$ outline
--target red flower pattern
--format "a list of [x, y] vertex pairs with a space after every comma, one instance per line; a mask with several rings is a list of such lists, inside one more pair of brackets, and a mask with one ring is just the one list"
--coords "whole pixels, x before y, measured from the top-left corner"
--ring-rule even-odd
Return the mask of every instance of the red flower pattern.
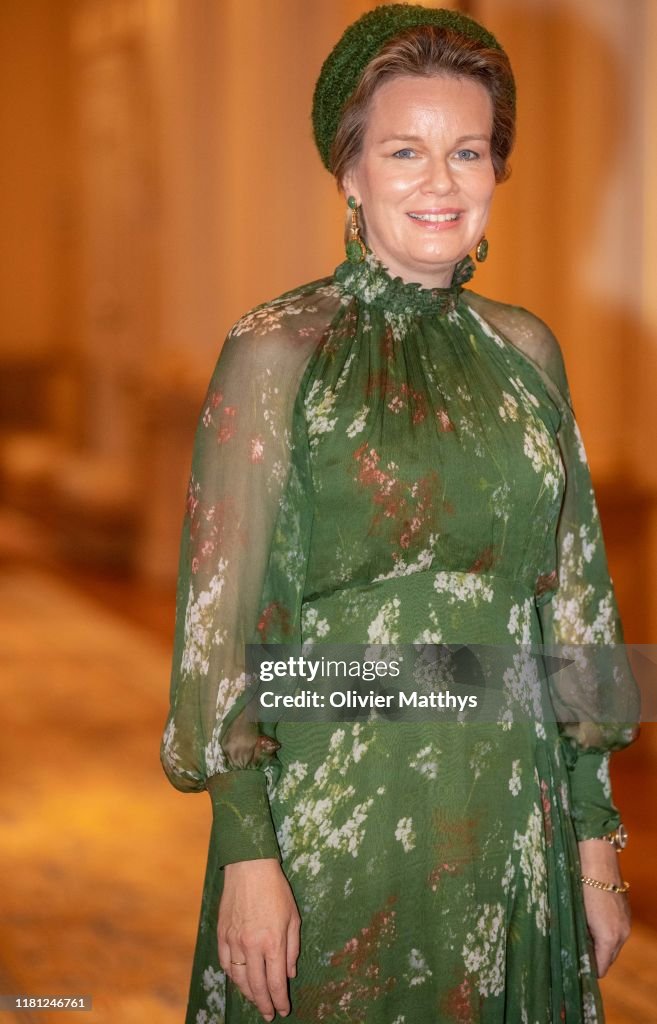
[[216, 558], [217, 552], [221, 549], [227, 524], [234, 513], [234, 500], [230, 498], [218, 501], [211, 505], [206, 505], [199, 499], [200, 487], [192, 475], [189, 481], [186, 500], [185, 518], [188, 522], [191, 550], [191, 567], [193, 575], [211, 566]]
[[535, 595], [539, 596], [548, 591], [557, 589], [559, 585], [558, 574], [557, 570], [555, 569], [546, 574], [542, 574], [537, 577], [535, 588]]
[[292, 628], [290, 614], [289, 610], [281, 603], [277, 601], [273, 601], [266, 606], [261, 613], [257, 626], [257, 630], [262, 643], [270, 642], [270, 636], [271, 630], [277, 627], [281, 634], [285, 636], [290, 636], [292, 632]]
[[[235, 435], [237, 412], [237, 406], [224, 406], [220, 408], [224, 398], [222, 390], [214, 390], [209, 393], [201, 418], [204, 428], [215, 427], [217, 443], [221, 444], [227, 442]], [[215, 414], [219, 409], [218, 420]]]
[[371, 376], [368, 380], [366, 395], [368, 399], [375, 390], [387, 399], [387, 406], [393, 413], [399, 413], [408, 406], [411, 411], [411, 417], [413, 424], [418, 424], [426, 418], [427, 412], [427, 396], [425, 392], [418, 391], [404, 381], [398, 381], [389, 377], [387, 373], [379, 373]]
[[234, 406], [226, 406], [222, 411], [219, 427], [217, 431], [217, 441], [219, 444], [226, 443], [234, 436], [236, 427], [235, 422], [237, 408]]
[[453, 424], [446, 409], [441, 408], [435, 412], [439, 420], [441, 429], [443, 432], [452, 431], [455, 429]]
[[441, 1005], [441, 1015], [447, 1018], [454, 1024], [474, 1024], [475, 1019], [474, 991], [470, 977], [465, 976], [460, 983], [446, 992]]
[[481, 553], [471, 564], [467, 571], [475, 573], [489, 571], [495, 564], [497, 560], [493, 547], [488, 545]]
[[374, 913], [368, 925], [360, 929], [359, 933], [346, 941], [341, 950], [333, 954], [329, 962], [342, 975], [322, 986], [305, 986], [299, 990], [296, 1013], [299, 1019], [317, 1024], [325, 1021], [348, 1020], [354, 1024], [364, 1024], [370, 1013], [372, 1002], [393, 988], [398, 981], [391, 975], [382, 978], [379, 957], [383, 947], [391, 948], [395, 939], [395, 911], [392, 907], [397, 900], [397, 895], [391, 894], [382, 909]]
[[476, 861], [479, 851], [477, 837], [478, 820], [474, 817], [452, 816], [445, 811], [433, 811], [433, 832], [437, 839], [434, 846], [434, 867], [428, 877], [428, 884], [432, 890], [436, 890], [444, 874], [459, 874], [465, 866]]
[[416, 549], [427, 543], [430, 532], [436, 529], [435, 498], [439, 482], [438, 474], [433, 470], [415, 481], [403, 481], [380, 468], [380, 455], [366, 441], [354, 453], [354, 458], [359, 464], [357, 479], [360, 484], [371, 489], [373, 503], [379, 507], [371, 520], [370, 533], [374, 533], [381, 528], [385, 520], [391, 520], [391, 543], [406, 551], [412, 547]]

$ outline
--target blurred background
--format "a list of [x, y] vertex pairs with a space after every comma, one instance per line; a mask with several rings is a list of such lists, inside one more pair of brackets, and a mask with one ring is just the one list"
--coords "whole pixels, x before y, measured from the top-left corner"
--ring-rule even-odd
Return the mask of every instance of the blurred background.
[[[376, 3], [347, 0], [0, 0], [0, 612], [2, 680], [0, 847], [3, 874], [0, 993], [92, 995], [94, 1022], [183, 1022], [211, 817], [207, 796], [183, 797], [168, 784], [159, 764], [159, 742], [167, 711], [176, 566], [193, 432], [208, 381], [228, 328], [246, 309], [300, 283], [329, 274], [342, 258], [343, 201], [313, 148], [310, 120], [311, 94], [323, 60], [347, 24]], [[551, 326], [561, 343], [598, 498], [609, 559], [628, 644], [657, 643], [657, 189], [657, 0], [444, 0], [484, 22], [505, 44], [519, 83], [519, 125], [512, 177], [496, 194], [487, 264], [478, 268], [473, 289], [533, 310]], [[631, 884], [635, 931], [603, 984], [610, 1023], [656, 1021], [657, 898], [654, 880], [657, 732], [647, 723], [637, 744], [613, 758], [614, 795], [632, 836], [621, 865]], [[15, 1019], [36, 1023], [46, 1016], [28, 1008]]]

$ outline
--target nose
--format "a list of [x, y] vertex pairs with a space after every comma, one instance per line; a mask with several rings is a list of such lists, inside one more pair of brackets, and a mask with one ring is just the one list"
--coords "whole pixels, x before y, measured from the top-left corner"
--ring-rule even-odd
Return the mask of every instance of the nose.
[[455, 180], [449, 162], [446, 158], [436, 156], [429, 160], [426, 167], [426, 175], [423, 187], [423, 191], [443, 195], [451, 193], [455, 188]]

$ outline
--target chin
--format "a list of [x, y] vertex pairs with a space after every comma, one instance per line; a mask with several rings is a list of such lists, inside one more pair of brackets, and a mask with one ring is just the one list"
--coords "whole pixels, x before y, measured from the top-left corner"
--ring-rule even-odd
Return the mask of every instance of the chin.
[[427, 269], [434, 267], [438, 269], [448, 264], [458, 262], [462, 257], [461, 250], [443, 250], [439, 252], [433, 251], [426, 251], [415, 255], [414, 262]]

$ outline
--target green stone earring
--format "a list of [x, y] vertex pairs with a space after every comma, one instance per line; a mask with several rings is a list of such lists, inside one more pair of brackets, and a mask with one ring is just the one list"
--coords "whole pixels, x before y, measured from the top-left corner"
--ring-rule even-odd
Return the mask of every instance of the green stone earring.
[[488, 253], [489, 245], [488, 241], [484, 235], [479, 242], [476, 248], [475, 252], [476, 258], [478, 262], [483, 262], [486, 260]]
[[351, 212], [351, 223], [349, 233], [349, 237], [346, 244], [346, 255], [349, 262], [356, 264], [364, 261], [367, 252], [365, 244], [360, 236], [357, 213], [358, 205], [355, 196], [349, 196], [347, 201]]

